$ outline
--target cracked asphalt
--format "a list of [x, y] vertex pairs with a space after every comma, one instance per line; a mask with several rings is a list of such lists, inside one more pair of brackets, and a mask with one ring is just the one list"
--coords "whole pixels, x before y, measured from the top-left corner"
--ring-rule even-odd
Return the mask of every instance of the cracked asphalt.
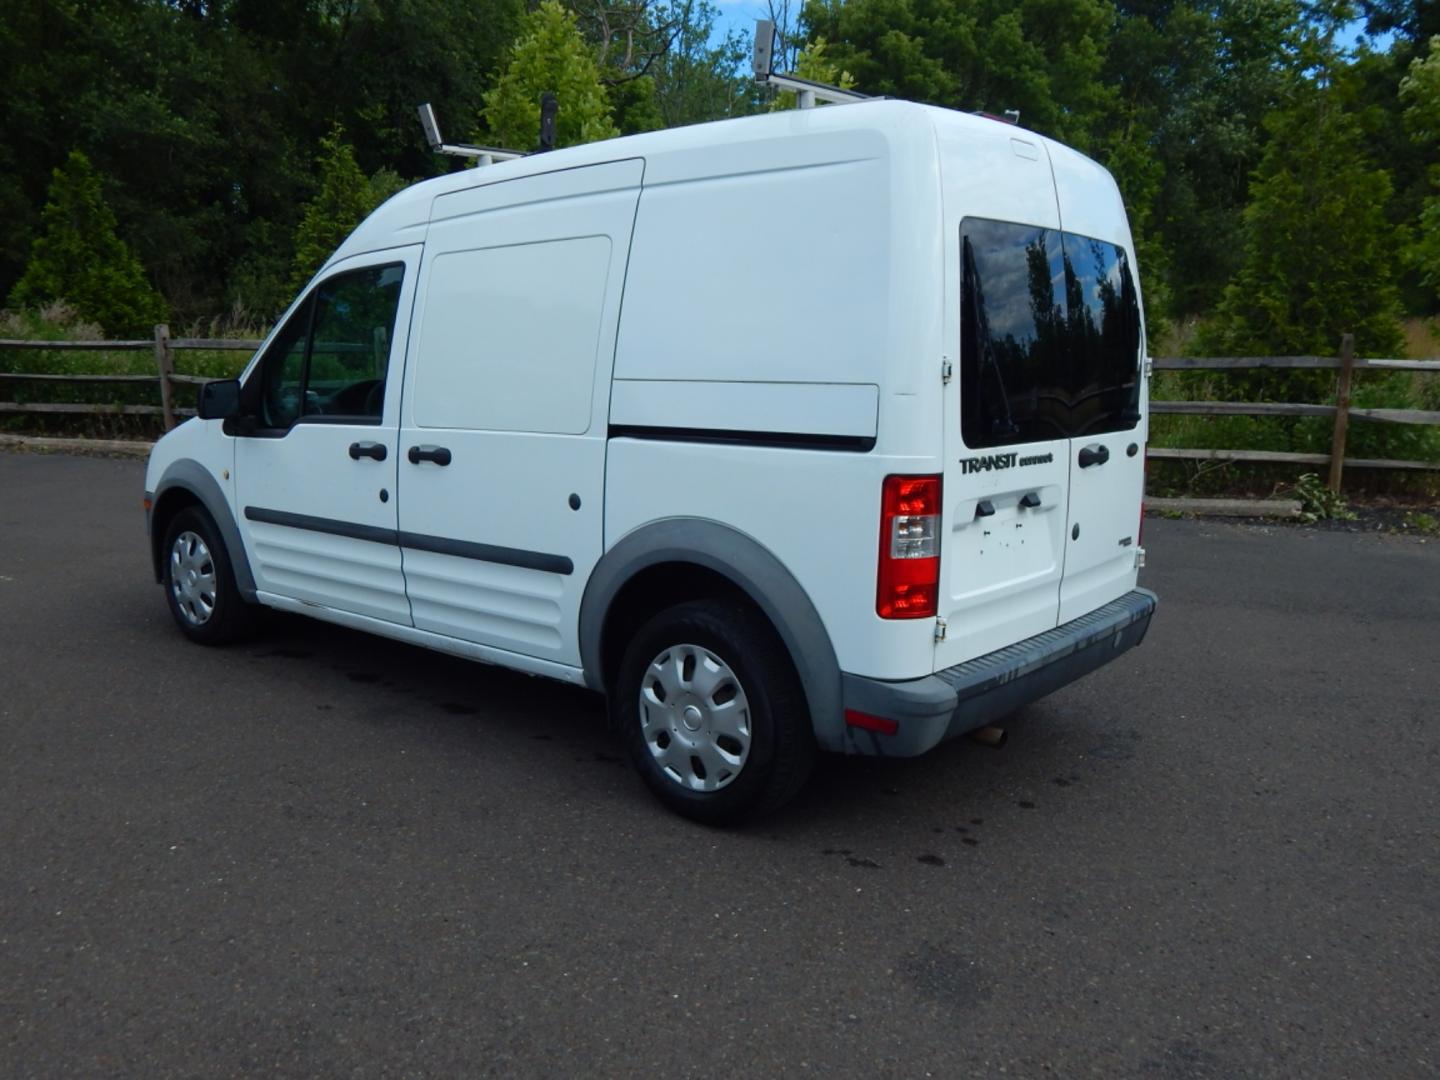
[[295, 618], [274, 618], [262, 639], [218, 651], [188, 645], [173, 628], [145, 556], [139, 462], [0, 453], [0, 1072], [7, 1076], [858, 1075], [1180, 1077], [1426, 1077], [1440, 1070], [1440, 542], [1273, 526], [1149, 520], [1147, 584], [1162, 604], [1143, 647], [1012, 719], [1003, 750], [958, 741], [916, 761], [827, 760], [793, 807], [744, 831], [711, 831], [667, 815], [648, 797], [604, 729], [599, 701], [584, 692]]

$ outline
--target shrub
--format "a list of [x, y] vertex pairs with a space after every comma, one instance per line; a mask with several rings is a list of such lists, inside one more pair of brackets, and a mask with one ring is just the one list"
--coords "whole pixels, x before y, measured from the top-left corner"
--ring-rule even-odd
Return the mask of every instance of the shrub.
[[149, 285], [139, 262], [117, 234], [116, 218], [103, 197], [100, 178], [82, 152], [72, 151], [63, 166], [54, 170], [41, 218], [42, 231], [32, 246], [28, 264], [7, 300], [14, 308], [35, 308], [64, 299], [81, 319], [96, 323], [110, 336], [149, 336], [154, 325], [167, 319], [165, 300]]

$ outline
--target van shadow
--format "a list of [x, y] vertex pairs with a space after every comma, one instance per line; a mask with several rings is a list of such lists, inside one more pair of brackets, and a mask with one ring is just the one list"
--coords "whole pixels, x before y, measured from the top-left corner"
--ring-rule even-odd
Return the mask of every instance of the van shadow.
[[267, 611], [264, 633], [246, 647], [251, 659], [259, 664], [292, 663], [314, 670], [305, 680], [319, 697], [327, 690], [319, 673], [323, 669], [325, 679], [338, 677], [346, 688], [361, 687], [372, 693], [407, 700], [410, 707], [397, 711], [397, 726], [430, 726], [468, 728], [479, 722], [494, 734], [510, 734], [519, 737], [575, 738], [588, 746], [608, 738], [603, 698], [582, 688], [493, 665], [489, 665], [295, 615]]
[[[832, 845], [837, 852], [858, 852], [870, 841], [881, 842], [887, 855], [900, 834], [911, 847], [927, 836], [936, 838], [914, 858], [943, 860], [981, 846], [998, 823], [1036, 817], [1030, 812], [1067, 795], [1066, 788], [1083, 786], [1087, 768], [1112, 766], [1133, 756], [1133, 745], [1092, 719], [1041, 701], [1002, 723], [1011, 736], [1004, 748], [990, 749], [960, 737], [916, 759], [821, 756], [809, 782], [792, 803], [741, 830], [756, 838]], [[645, 792], [608, 725], [603, 697], [585, 689], [455, 657], [298, 616], [270, 613], [264, 635], [244, 648], [255, 665], [297, 665], [309, 694], [321, 709], [328, 698], [341, 699], [357, 690], [395, 702], [395, 708], [352, 710], [355, 723], [386, 726], [392, 739], [445, 744], [446, 753], [479, 754], [476, 731], [483, 731], [487, 745], [520, 760], [545, 757], [562, 747], [576, 763], [612, 765], [602, 783], [624, 803], [666, 814]]]

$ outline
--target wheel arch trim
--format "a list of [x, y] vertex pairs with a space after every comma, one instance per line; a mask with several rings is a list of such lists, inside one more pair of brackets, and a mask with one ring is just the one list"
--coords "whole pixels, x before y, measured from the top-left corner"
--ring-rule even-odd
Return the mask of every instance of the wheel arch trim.
[[[179, 489], [189, 493], [202, 505], [219, 529], [239, 592], [246, 602], [256, 602], [256, 586], [241, 535], [222, 489], [210, 471], [193, 459], [184, 458], [171, 463], [165, 470], [154, 491], [154, 507], [158, 510], [167, 492]], [[161, 549], [164, 537], [151, 523], [151, 549], [157, 583], [162, 578]]]
[[580, 606], [579, 643], [586, 684], [594, 690], [605, 692], [602, 659], [603, 631], [614, 600], [637, 574], [661, 564], [690, 564], [720, 574], [741, 590], [772, 623], [787, 649], [802, 684], [817, 741], [825, 749], [839, 748], [843, 742], [843, 702], [840, 670], [832, 642], [811, 599], [791, 573], [774, 554], [750, 536], [720, 522], [695, 518], [668, 518], [646, 524], [624, 536], [604, 554], [591, 572]]

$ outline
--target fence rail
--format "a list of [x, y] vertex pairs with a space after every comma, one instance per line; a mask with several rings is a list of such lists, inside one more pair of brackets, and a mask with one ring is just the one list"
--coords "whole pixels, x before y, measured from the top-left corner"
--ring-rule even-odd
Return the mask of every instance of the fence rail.
[[1330, 454], [1316, 454], [1234, 449], [1147, 448], [1148, 458], [1167, 459], [1329, 465], [1329, 488], [1340, 491], [1344, 467], [1379, 469], [1440, 471], [1440, 463], [1385, 459], [1346, 459], [1345, 451], [1350, 417], [1385, 423], [1440, 425], [1440, 412], [1416, 409], [1354, 408], [1350, 405], [1354, 371], [1362, 370], [1440, 372], [1440, 361], [1355, 357], [1352, 334], [1344, 334], [1338, 356], [1214, 357], [1159, 357], [1152, 360], [1154, 370], [1193, 371], [1197, 370], [1302, 369], [1339, 371], [1334, 404], [1256, 402], [1182, 401], [1151, 400], [1150, 411], [1159, 414], [1232, 416], [1236, 415], [1333, 417], [1334, 423]]
[[[1440, 411], [1351, 407], [1350, 400], [1354, 372], [1364, 370], [1440, 373], [1440, 361], [1354, 357], [1353, 336], [1346, 334], [1337, 356], [1206, 357], [1156, 357], [1152, 362], [1156, 371], [1303, 369], [1339, 371], [1335, 403], [1307, 403], [1151, 400], [1151, 413], [1181, 415], [1326, 417], [1335, 420], [1330, 454], [1320, 454], [1238, 449], [1147, 448], [1147, 456], [1155, 459], [1282, 464], [1328, 465], [1330, 486], [1338, 492], [1345, 467], [1396, 470], [1440, 470], [1440, 463], [1384, 459], [1345, 458], [1345, 447], [1350, 417], [1385, 423], [1440, 425]], [[0, 372], [0, 390], [14, 382], [50, 383], [159, 384], [162, 405], [0, 402], [0, 413], [161, 416], [167, 431], [175, 425], [177, 417], [192, 416], [195, 410], [174, 406], [174, 387], [209, 382], [205, 377], [175, 373], [174, 353], [186, 350], [253, 352], [262, 342], [253, 339], [171, 338], [167, 325], [156, 325], [153, 338], [110, 341], [42, 341], [0, 338], [0, 350], [133, 351], [152, 350], [157, 364], [155, 375], [62, 374]]]
[[174, 372], [174, 354], [179, 351], [253, 351], [260, 346], [260, 340], [203, 338], [171, 338], [168, 325], [156, 325], [153, 338], [106, 341], [42, 341], [22, 339], [0, 339], [0, 349], [79, 351], [153, 351], [156, 367], [155, 375], [68, 374], [0, 372], [0, 390], [15, 383], [118, 384], [159, 386], [161, 405], [81, 403], [19, 402], [0, 399], [0, 414], [49, 414], [111, 416], [160, 416], [167, 431], [175, 426], [177, 419], [194, 415], [195, 410], [174, 405], [174, 390], [177, 385], [199, 385], [210, 379]]

